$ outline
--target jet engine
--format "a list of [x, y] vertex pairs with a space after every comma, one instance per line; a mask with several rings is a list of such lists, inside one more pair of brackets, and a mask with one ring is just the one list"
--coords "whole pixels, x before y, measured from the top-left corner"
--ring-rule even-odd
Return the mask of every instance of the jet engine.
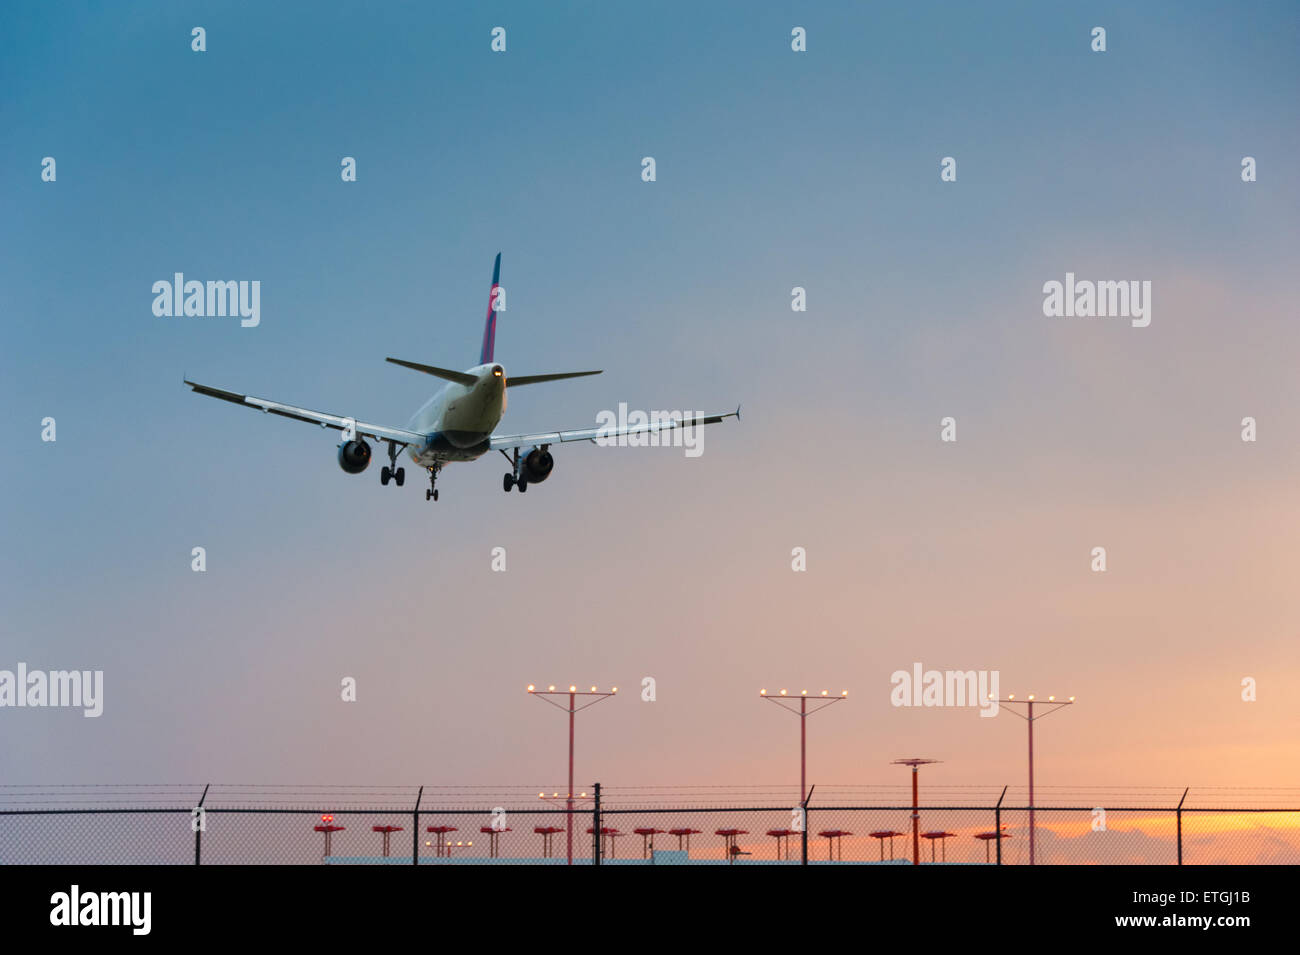
[[371, 448], [364, 440], [352, 440], [339, 445], [338, 452], [338, 461], [340, 466], [347, 474], [359, 474], [367, 468], [371, 459]]
[[550, 452], [543, 447], [534, 447], [523, 459], [520, 463], [520, 478], [528, 483], [540, 483], [549, 477], [554, 467], [554, 459]]

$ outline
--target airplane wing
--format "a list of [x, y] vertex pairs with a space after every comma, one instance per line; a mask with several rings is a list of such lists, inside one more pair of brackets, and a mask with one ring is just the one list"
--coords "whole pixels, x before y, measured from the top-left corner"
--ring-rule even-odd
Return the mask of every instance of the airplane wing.
[[682, 427], [719, 423], [727, 418], [740, 416], [740, 408], [733, 412], [706, 416], [696, 416], [679, 420], [668, 418], [639, 425], [614, 428], [599, 428], [526, 434], [493, 436], [490, 440], [490, 449], [508, 450], [525, 446], [580, 441], [594, 441], [598, 438], [616, 438], [624, 435], [670, 431]]
[[340, 416], [297, 407], [261, 398], [236, 393], [196, 383], [185, 379], [185, 383], [197, 393], [274, 414], [342, 431], [351, 423], [357, 434], [371, 437], [377, 440], [392, 441], [403, 446], [423, 442], [424, 436], [414, 432], [365, 423]]

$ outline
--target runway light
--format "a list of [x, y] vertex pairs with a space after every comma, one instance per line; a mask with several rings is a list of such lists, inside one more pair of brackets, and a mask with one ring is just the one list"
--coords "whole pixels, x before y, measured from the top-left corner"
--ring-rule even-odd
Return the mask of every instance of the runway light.
[[548, 688], [548, 692], [554, 692], [555, 690], [555, 686], [551, 684]]
[[1076, 698], [1073, 696], [1072, 696], [1069, 698], [1070, 702], [1073, 702]]
[[590, 691], [594, 693], [598, 691], [596, 686], [592, 686]]
[[1028, 700], [1032, 701], [1036, 697], [1032, 694], [1028, 695]]
[[1049, 696], [1049, 700], [1050, 702], [1054, 702], [1055, 698], [1054, 696]]
[[527, 686], [527, 692], [531, 693], [535, 691], [535, 685], [531, 684]]
[[1014, 694], [1008, 694], [1008, 699], [1012, 700], [1016, 699]]
[[805, 689], [800, 691], [802, 696], [806, 696], [807, 694], [807, 690]]
[[780, 694], [781, 696], [785, 696], [787, 693], [786, 689], [782, 688], [784, 689], [781, 689]]
[[822, 692], [821, 690], [821, 695], [824, 697], [828, 695], [828, 691], [827, 690], [823, 690]]
[[842, 697], [847, 697], [848, 693], [848, 691], [847, 690], [843, 690], [841, 694]]
[[618, 692], [618, 688], [615, 686], [616, 687], [612, 687], [611, 692], [616, 694]]
[[993, 693], [989, 693], [987, 698], [991, 700], [992, 698], [993, 700], [994, 695]]
[[764, 689], [760, 689], [760, 696], [765, 696], [766, 694], [766, 690]]
[[569, 688], [569, 692], [574, 693], [572, 692], [576, 692], [576, 686], [572, 684]]

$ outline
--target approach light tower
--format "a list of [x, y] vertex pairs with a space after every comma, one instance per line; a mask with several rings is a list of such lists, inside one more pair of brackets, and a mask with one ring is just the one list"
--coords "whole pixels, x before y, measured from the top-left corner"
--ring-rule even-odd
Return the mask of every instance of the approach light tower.
[[[1012, 708], [1011, 712], [1027, 721], [1028, 735], [1029, 865], [1035, 865], [1035, 822], [1034, 799], [1034, 742], [1033, 723], [1063, 707], [1073, 704], [1076, 698], [1072, 696], [1064, 701], [1057, 700], [1056, 696], [1048, 696], [1046, 703], [1038, 701], [1040, 707], [1045, 706], [1050, 708], [1035, 714], [1035, 695], [1030, 693], [1025, 700], [1016, 700], [1015, 694], [1009, 694], [1007, 698], [996, 700], [998, 704], [1011, 706], [1022, 705], [1027, 706], [1027, 712], [1023, 714]], [[993, 694], [989, 694], [989, 699], [993, 699]]]
[[334, 815], [330, 813], [321, 814], [321, 824], [314, 826], [314, 831], [324, 833], [324, 848], [322, 862], [327, 863], [332, 854], [332, 836], [334, 832], [344, 831], [346, 827], [339, 825], [334, 825]]
[[912, 773], [912, 787], [913, 809], [911, 816], [912, 821], [913, 865], [919, 865], [919, 813], [918, 784], [919, 766], [939, 762], [939, 760], [924, 758], [906, 758], [892, 761], [892, 763], [911, 766]]
[[828, 690], [822, 690], [819, 697], [812, 697], [816, 706], [810, 710], [807, 705], [808, 701], [808, 690], [802, 690], [799, 698], [800, 706], [797, 710], [792, 706], [793, 700], [788, 697], [786, 689], [781, 689], [778, 696], [768, 696], [766, 689], [760, 689], [760, 697], [770, 700], [800, 717], [801, 726], [800, 761], [800, 806], [807, 801], [806, 770], [806, 723], [807, 717], [847, 697], [847, 690], [843, 690], [839, 696], [830, 698]]
[[[566, 798], [566, 820], [567, 864], [573, 864], [574, 757], [575, 717], [577, 712], [593, 705], [617, 694], [617, 686], [607, 692], [599, 691], [596, 686], [592, 686], [589, 691], [578, 691], [577, 685], [570, 685], [567, 690], [557, 690], [556, 686], [550, 685], [544, 692], [532, 684], [528, 684], [527, 691], [530, 695], [537, 697], [569, 714], [568, 784]], [[568, 697], [567, 706], [551, 697]], [[578, 705], [578, 697], [593, 697], [593, 699]]]

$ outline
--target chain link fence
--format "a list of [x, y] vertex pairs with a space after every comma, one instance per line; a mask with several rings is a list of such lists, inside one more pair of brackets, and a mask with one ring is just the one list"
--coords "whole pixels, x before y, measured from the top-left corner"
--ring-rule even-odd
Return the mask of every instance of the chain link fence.
[[[1300, 809], [1180, 807], [1093, 807], [974, 805], [791, 806], [626, 805], [613, 798], [601, 803], [599, 787], [570, 801], [560, 794], [508, 792], [494, 794], [490, 805], [479, 791], [440, 789], [431, 804], [424, 789], [387, 791], [322, 787], [315, 793], [271, 787], [193, 787], [187, 791], [130, 790], [79, 797], [31, 788], [15, 796], [14, 787], [0, 787], [0, 864], [364, 865], [369, 864], [893, 864], [1021, 865], [1300, 864]], [[300, 804], [305, 796], [316, 796], [314, 805]], [[134, 800], [156, 805], [116, 805]], [[193, 792], [190, 806], [180, 800]]]

